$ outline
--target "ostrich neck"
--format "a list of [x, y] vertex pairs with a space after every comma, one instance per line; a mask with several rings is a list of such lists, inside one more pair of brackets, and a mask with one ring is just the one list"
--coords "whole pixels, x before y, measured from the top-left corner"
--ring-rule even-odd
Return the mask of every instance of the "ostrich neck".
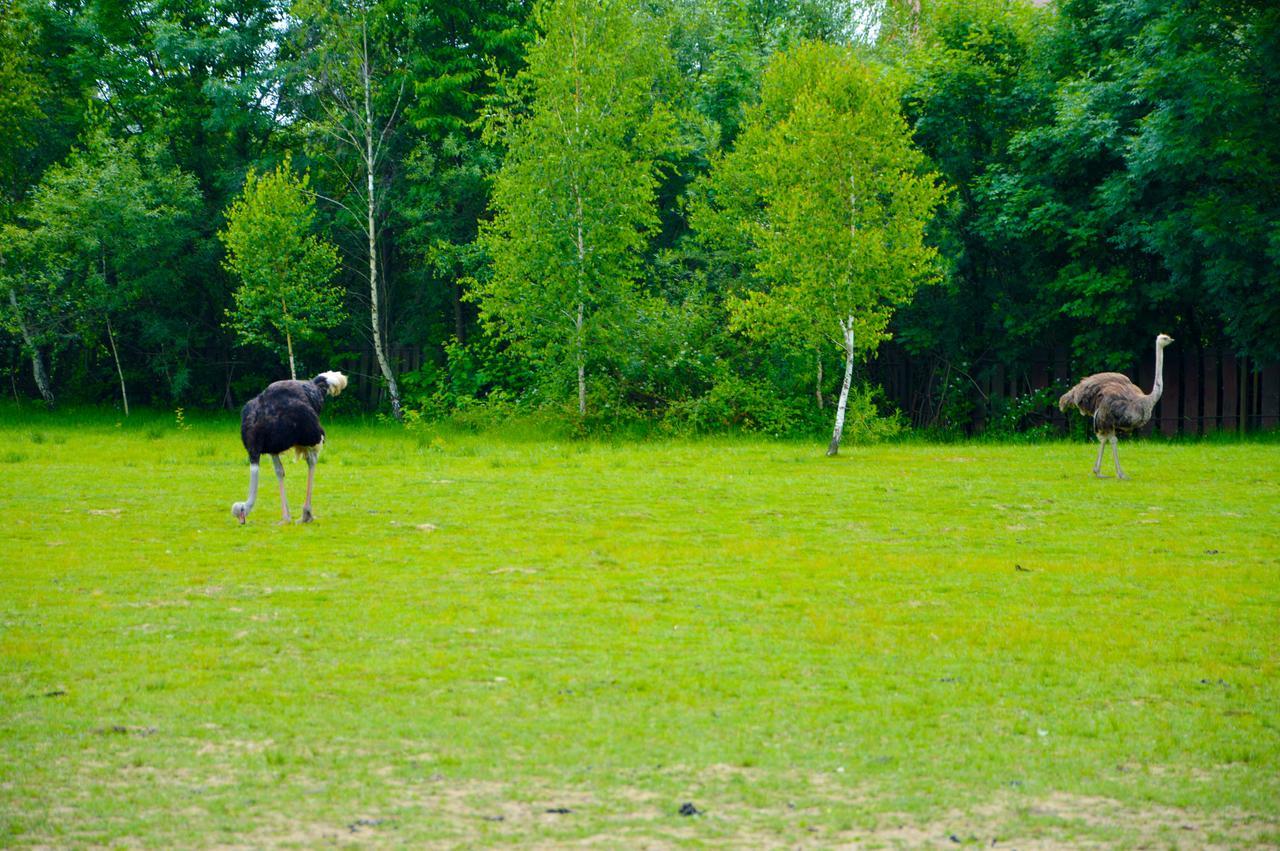
[[1156, 350], [1154, 383], [1151, 393], [1146, 395], [1150, 405], [1154, 405], [1160, 398], [1163, 391], [1163, 348], [1157, 345]]

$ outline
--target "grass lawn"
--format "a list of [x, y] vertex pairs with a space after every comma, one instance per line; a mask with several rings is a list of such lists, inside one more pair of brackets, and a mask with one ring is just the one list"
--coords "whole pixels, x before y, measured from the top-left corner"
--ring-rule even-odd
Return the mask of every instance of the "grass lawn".
[[[270, 464], [249, 526], [238, 528], [228, 508], [246, 495], [248, 472], [234, 419], [198, 420], [181, 431], [169, 417], [17, 413], [7, 408], [0, 427], [0, 846], [382, 846], [821, 847], [1260, 847], [1280, 845], [1280, 444], [1122, 442], [1127, 481], [1092, 479], [1093, 445], [875, 445], [823, 458], [824, 445], [738, 440], [621, 444], [446, 433], [333, 420], [317, 476], [315, 524], [281, 526]], [[306, 465], [287, 463], [292, 508], [300, 515]]]

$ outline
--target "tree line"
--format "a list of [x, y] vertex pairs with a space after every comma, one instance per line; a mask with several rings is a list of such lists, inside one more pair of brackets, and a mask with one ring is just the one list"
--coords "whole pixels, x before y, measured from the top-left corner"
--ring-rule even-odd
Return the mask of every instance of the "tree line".
[[[1261, 362], [1280, 360], [1280, 7], [1241, 0], [971, 0], [646, 0], [477, 0], [467, 3], [354, 0], [0, 0], [0, 336], [14, 396], [99, 403], [235, 407], [275, 377], [310, 374], [369, 355], [383, 410], [398, 418], [556, 410], [587, 424], [639, 419], [687, 431], [831, 432], [834, 452], [846, 421], [861, 431], [896, 427], [865, 368], [886, 340], [918, 361], [944, 362], [974, 383], [986, 370], [1021, 368], [1047, 351], [1067, 350], [1077, 374], [1128, 364], [1162, 330], [1186, 345], [1221, 346]], [[934, 424], [959, 430], [970, 422], [962, 387]], [[395, 354], [408, 346], [423, 352], [422, 365], [406, 372]]]

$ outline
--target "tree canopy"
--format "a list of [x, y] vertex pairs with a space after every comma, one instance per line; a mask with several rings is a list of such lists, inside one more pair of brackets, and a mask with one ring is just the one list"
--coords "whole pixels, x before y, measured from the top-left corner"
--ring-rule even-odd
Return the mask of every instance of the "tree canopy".
[[[290, 341], [302, 343], [309, 363], [361, 369], [373, 384], [343, 399], [438, 416], [480, 404], [569, 407], [598, 423], [644, 417], [676, 430], [733, 428], [817, 432], [842, 379], [842, 332], [832, 317], [854, 317], [855, 386], [872, 399], [878, 349], [928, 375], [965, 375], [959, 388], [929, 379], [927, 406], [907, 412], [920, 424], [968, 429], [984, 377], [1023, 374], [1054, 356], [1074, 373], [1126, 367], [1163, 330], [1189, 348], [1245, 357], [1251, 369], [1280, 361], [1280, 137], [1271, 125], [1280, 108], [1280, 8], [1254, 0], [923, 0], [919, 2], [660, 0], [640, 5], [601, 0], [408, 4], [402, 0], [315, 0], [143, 3], [139, 0], [0, 0], [0, 335], [14, 394], [97, 402], [201, 406], [234, 406], [284, 370]], [[304, 329], [228, 323], [271, 315], [243, 300], [279, 240], [278, 270], [308, 268], [295, 284], [324, 292]], [[249, 221], [243, 187], [261, 187], [289, 156], [314, 208], [281, 202], [278, 233], [261, 203], [256, 258], [222, 238]]]

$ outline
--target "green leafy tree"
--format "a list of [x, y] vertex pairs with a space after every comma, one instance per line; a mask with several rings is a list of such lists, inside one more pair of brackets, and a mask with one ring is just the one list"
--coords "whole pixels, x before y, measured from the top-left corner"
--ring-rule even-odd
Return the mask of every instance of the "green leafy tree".
[[249, 164], [277, 159], [273, 139], [283, 125], [274, 115], [278, 102], [276, 50], [284, 5], [276, 0], [250, 0], [155, 3], [144, 0], [84, 0], [80, 2], [17, 0], [37, 27], [32, 67], [51, 93], [41, 104], [47, 119], [36, 126], [37, 148], [23, 166], [37, 178], [48, 164], [62, 160], [84, 130], [86, 109], [116, 137], [139, 136], [150, 146], [163, 149], [182, 172], [196, 179], [203, 210], [195, 218], [195, 235], [159, 275], [144, 278], [142, 291], [130, 314], [134, 360], [148, 373], [147, 394], [171, 398], [195, 395], [203, 401], [231, 400], [224, 389], [238, 366], [229, 349], [234, 339], [223, 326], [232, 283], [220, 264], [222, 251], [215, 234], [222, 212], [240, 187]]
[[542, 34], [528, 53], [528, 67], [512, 81], [513, 101], [489, 114], [489, 130], [507, 144], [507, 156], [493, 186], [494, 221], [483, 230], [483, 243], [492, 259], [492, 274], [479, 282], [474, 293], [487, 326], [547, 371], [562, 376], [566, 366], [576, 374], [578, 414], [586, 414], [588, 361], [620, 344], [635, 315], [635, 288], [643, 252], [659, 221], [655, 200], [660, 156], [674, 144], [674, 120], [656, 99], [655, 84], [670, 59], [662, 43], [650, 38], [633, 8], [620, 0], [559, 0], [536, 13]]
[[946, 377], [960, 372], [975, 379], [1002, 366], [1012, 373], [1063, 341], [1061, 329], [1045, 319], [1053, 316], [1043, 290], [1043, 269], [1052, 256], [1025, 243], [989, 235], [984, 226], [987, 209], [981, 192], [986, 175], [1010, 161], [1009, 145], [1013, 137], [1047, 114], [1052, 82], [1040, 66], [1044, 35], [1052, 29], [1051, 13], [1018, 0], [949, 0], [927, 4], [918, 38], [904, 54], [888, 50], [905, 82], [902, 106], [916, 143], [953, 189], [934, 221], [928, 237], [945, 262], [945, 277], [939, 286], [927, 288], [896, 314], [891, 326], [895, 342], [908, 352], [921, 374], [930, 375], [930, 407], [919, 414], [929, 426], [962, 427], [972, 422], [964, 397], [949, 392]]
[[41, 104], [45, 96], [45, 85], [31, 67], [34, 49], [35, 27], [15, 0], [0, 0], [0, 139], [7, 140], [0, 148], [0, 206], [0, 221], [4, 220], [11, 204], [25, 187], [23, 179], [23, 153], [36, 143], [38, 126], [45, 117]]
[[1055, 326], [1064, 330], [1084, 371], [1127, 360], [1146, 348], [1154, 330], [1166, 330], [1183, 340], [1229, 341], [1236, 350], [1264, 359], [1280, 357], [1280, 266], [1275, 235], [1280, 224], [1280, 199], [1271, 180], [1280, 168], [1280, 146], [1272, 119], [1280, 106], [1280, 9], [1273, 4], [1140, 0], [1065, 2], [1041, 60], [1053, 83], [1047, 111], [1010, 139], [1008, 161], [988, 170], [976, 183], [977, 228], [992, 245], [1007, 246], [1038, 261], [1024, 269], [1039, 292], [1040, 331]]
[[844, 355], [844, 373], [828, 455], [838, 453], [855, 357], [874, 351], [888, 335], [887, 326], [895, 308], [909, 300], [919, 285], [937, 279], [936, 250], [924, 244], [924, 231], [943, 194], [910, 137], [897, 105], [898, 92], [883, 70], [847, 48], [811, 42], [777, 57], [766, 72], [760, 105], [748, 112], [744, 133], [734, 151], [718, 163], [712, 179], [713, 208], [703, 218], [735, 237], [751, 259], [754, 287], [730, 302], [735, 323], [749, 333], [776, 334], [782, 328], [803, 345], [835, 339]]
[[518, 0], [452, 0], [424, 5], [413, 0], [383, 0], [403, 31], [403, 71], [409, 80], [404, 109], [406, 145], [404, 177], [392, 190], [391, 212], [403, 249], [412, 258], [403, 272], [416, 275], [416, 285], [405, 287], [404, 309], [423, 323], [422, 342], [443, 347], [449, 336], [464, 345], [474, 328], [474, 310], [463, 301], [464, 281], [480, 273], [487, 260], [477, 241], [480, 222], [487, 220], [492, 178], [502, 161], [500, 146], [483, 140], [479, 118], [483, 104], [502, 75], [512, 75], [522, 66], [525, 50], [532, 35], [529, 5]]
[[144, 144], [139, 138], [113, 138], [102, 126], [93, 126], [80, 146], [64, 161], [48, 169], [22, 209], [19, 222], [6, 228], [6, 240], [17, 263], [6, 263], [2, 280], [8, 291], [12, 323], [17, 326], [32, 358], [36, 381], [47, 402], [53, 403], [53, 392], [42, 364], [41, 347], [56, 348], [74, 339], [93, 339], [105, 329], [119, 381], [124, 409], [128, 414], [128, 397], [117, 332], [119, 321], [130, 316], [144, 292], [166, 279], [194, 235], [194, 213], [201, 200], [193, 179], [170, 163], [162, 149]]
[[227, 211], [227, 225], [218, 235], [226, 249], [225, 267], [242, 282], [233, 293], [234, 306], [228, 310], [229, 324], [243, 344], [261, 344], [278, 351], [283, 338], [291, 378], [297, 379], [294, 342], [314, 338], [323, 330], [339, 325], [344, 319], [341, 288], [330, 285], [340, 265], [337, 248], [313, 232], [315, 213], [308, 175], [295, 175], [288, 158], [274, 170], [261, 175], [250, 169], [243, 192]]

